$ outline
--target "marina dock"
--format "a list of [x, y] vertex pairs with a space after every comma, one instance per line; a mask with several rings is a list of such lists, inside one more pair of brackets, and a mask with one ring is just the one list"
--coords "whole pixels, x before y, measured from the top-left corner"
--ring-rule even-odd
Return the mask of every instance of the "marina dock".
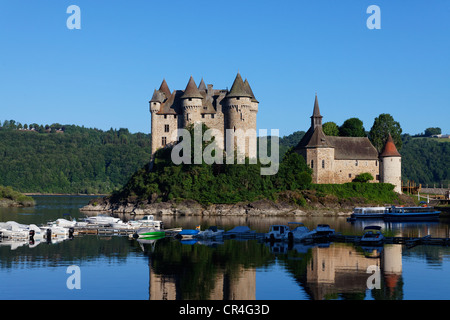
[[[429, 236], [423, 237], [384, 237], [383, 244], [403, 244], [408, 246], [425, 245], [433, 245], [450, 246], [450, 238], [436, 238]], [[135, 233], [136, 229], [116, 229], [105, 226], [88, 226], [84, 227], [74, 227], [74, 235], [102, 235], [131, 236]], [[358, 244], [361, 240], [362, 236], [358, 235], [343, 235], [338, 233], [325, 237], [318, 237], [315, 239], [309, 240], [309, 242], [327, 242], [350, 243]], [[264, 240], [266, 233], [252, 232], [241, 234], [227, 233], [225, 232], [223, 236], [224, 240], [230, 239], [245, 240]], [[180, 229], [168, 229], [164, 230], [167, 237], [175, 236]]]

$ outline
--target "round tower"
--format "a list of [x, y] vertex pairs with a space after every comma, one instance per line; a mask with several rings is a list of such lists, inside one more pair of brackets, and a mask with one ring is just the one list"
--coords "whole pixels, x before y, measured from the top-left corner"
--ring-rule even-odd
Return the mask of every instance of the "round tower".
[[197, 122], [202, 121], [201, 111], [202, 109], [203, 103], [202, 101], [204, 98], [198, 89], [192, 76], [191, 76], [183, 95], [181, 97], [184, 116], [184, 128], [190, 124]]
[[[254, 139], [256, 143], [256, 114], [254, 109], [252, 100], [252, 95], [248, 90], [240, 74], [238, 73], [232, 86], [226, 97], [227, 115], [226, 113], [227, 120], [225, 129], [229, 129], [236, 133], [234, 146], [239, 151], [237, 152], [242, 153], [251, 158], [256, 157], [256, 144], [252, 143], [249, 139], [253, 139], [253, 136], [249, 136], [254, 133], [249, 131], [249, 129], [255, 130], [254, 131], [255, 136]], [[254, 116], [255, 121], [252, 120]]]
[[401, 156], [398, 151], [393, 140], [391, 135], [389, 134], [388, 138], [384, 147], [383, 151], [380, 155], [380, 182], [385, 183], [390, 183], [395, 186], [394, 191], [401, 194]]
[[158, 121], [158, 117], [157, 113], [160, 111], [161, 105], [162, 100], [160, 99], [162, 98], [160, 92], [156, 90], [155, 89], [152, 98], [149, 102], [150, 106], [149, 107], [151, 115], [151, 152], [153, 154], [156, 152], [158, 144], [157, 143], [158, 135], [156, 134], [158, 125], [157, 126]]

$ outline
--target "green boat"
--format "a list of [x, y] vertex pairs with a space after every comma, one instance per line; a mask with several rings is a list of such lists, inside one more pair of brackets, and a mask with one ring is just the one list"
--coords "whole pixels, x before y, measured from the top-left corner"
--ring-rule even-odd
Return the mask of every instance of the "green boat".
[[137, 230], [137, 232], [136, 232], [139, 238], [149, 238], [147, 239], [154, 238], [161, 238], [165, 236], [165, 232], [163, 231], [152, 228], [144, 228]]

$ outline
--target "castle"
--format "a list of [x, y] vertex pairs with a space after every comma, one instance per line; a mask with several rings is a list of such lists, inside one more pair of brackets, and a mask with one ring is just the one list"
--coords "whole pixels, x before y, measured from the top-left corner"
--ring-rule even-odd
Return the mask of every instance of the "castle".
[[317, 95], [316, 95], [314, 104], [313, 113], [311, 117], [311, 126], [304, 136], [295, 148], [295, 151], [303, 156], [307, 163], [313, 171], [313, 183], [322, 184], [338, 184], [350, 182], [358, 175], [362, 173], [369, 173], [375, 178], [376, 182], [390, 183], [395, 186], [394, 191], [401, 193], [401, 156], [397, 150], [390, 133], [383, 150], [380, 155], [367, 137], [350, 137], [326, 136], [322, 129], [322, 116], [320, 113]]
[[184, 91], [180, 90], [171, 91], [166, 81], [163, 81], [159, 89], [155, 90], [150, 101], [151, 123], [151, 151], [153, 155], [157, 149], [175, 142], [177, 138], [175, 133], [177, 129], [186, 128], [191, 124], [201, 122], [211, 129], [219, 130], [224, 139], [217, 141], [221, 149], [226, 150], [226, 130], [230, 129], [234, 131], [241, 130], [245, 132], [250, 129], [254, 130], [254, 144], [244, 139], [240, 144], [236, 145], [245, 155], [252, 158], [256, 157], [256, 118], [259, 103], [256, 99], [247, 80], [243, 81], [240, 73], [238, 73], [230, 90], [224, 89], [214, 89], [212, 84], [206, 85], [202, 78], [198, 88], [192, 76], [191, 76]]
[[[256, 144], [250, 143], [250, 138], [256, 140], [256, 118], [259, 103], [255, 97], [247, 80], [243, 81], [242, 76], [238, 73], [230, 90], [224, 89], [214, 89], [212, 84], [206, 85], [202, 78], [198, 87], [191, 76], [184, 91], [180, 90], [171, 91], [164, 79], [159, 89], [155, 90], [150, 101], [151, 123], [151, 149], [152, 155], [160, 148], [177, 141], [177, 135], [173, 134], [177, 129], [184, 128], [191, 124], [201, 122], [210, 128], [219, 130], [224, 138], [218, 142], [221, 149], [226, 150], [226, 130], [233, 130], [254, 131], [255, 137], [248, 137], [235, 144], [236, 148], [250, 158], [256, 158]], [[322, 118], [316, 94], [311, 122], [311, 126], [302, 139], [295, 148], [296, 152], [302, 155], [307, 163], [313, 171], [312, 182], [319, 184], [339, 184], [353, 181], [361, 173], [370, 173], [374, 178], [376, 182], [390, 183], [394, 185], [396, 192], [401, 193], [401, 156], [398, 152], [390, 134], [380, 155], [367, 137], [348, 137], [326, 136], [322, 129]]]

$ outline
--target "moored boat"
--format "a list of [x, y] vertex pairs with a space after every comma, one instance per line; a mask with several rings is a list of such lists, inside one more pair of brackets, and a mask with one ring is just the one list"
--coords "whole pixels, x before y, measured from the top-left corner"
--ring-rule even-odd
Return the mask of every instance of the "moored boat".
[[178, 233], [176, 237], [180, 239], [192, 238], [198, 235], [200, 231], [198, 226], [196, 229], [183, 229]]
[[159, 220], [155, 220], [153, 215], [145, 215], [142, 219], [136, 220], [136, 223], [140, 223], [142, 227], [153, 227], [153, 228], [161, 230], [164, 229], [163, 224], [163, 222]]
[[142, 228], [139, 228], [135, 233], [135, 237], [138, 238], [144, 238], [148, 239], [155, 238], [161, 238], [165, 236], [165, 232], [161, 230], [158, 230], [152, 227], [146, 227]]
[[297, 225], [294, 229], [288, 230], [290, 231], [286, 234], [286, 238], [288, 241], [299, 242], [309, 239], [313, 239], [312, 238], [316, 233], [317, 232], [313, 230], [309, 230], [303, 223], [292, 222], [287, 223], [291, 228], [293, 225]]
[[384, 237], [382, 233], [381, 232], [381, 227], [379, 226], [368, 226], [364, 228], [365, 232], [360, 241], [361, 245], [380, 245], [383, 243]]
[[350, 218], [352, 219], [365, 218], [377, 218], [382, 219], [384, 216], [386, 211], [386, 207], [358, 207], [354, 208]]
[[218, 229], [217, 226], [212, 226], [205, 230], [199, 231], [197, 235], [196, 236], [197, 238], [208, 239], [220, 238], [223, 237], [224, 230], [222, 229]]
[[279, 241], [284, 240], [287, 236], [290, 230], [289, 226], [285, 225], [271, 225], [268, 233], [265, 234], [265, 240], [274, 241]]
[[441, 212], [431, 207], [424, 205], [425, 206], [407, 207], [398, 207], [392, 206], [391, 208], [387, 209], [384, 218], [389, 221], [406, 220], [412, 221], [429, 220], [438, 219]]

